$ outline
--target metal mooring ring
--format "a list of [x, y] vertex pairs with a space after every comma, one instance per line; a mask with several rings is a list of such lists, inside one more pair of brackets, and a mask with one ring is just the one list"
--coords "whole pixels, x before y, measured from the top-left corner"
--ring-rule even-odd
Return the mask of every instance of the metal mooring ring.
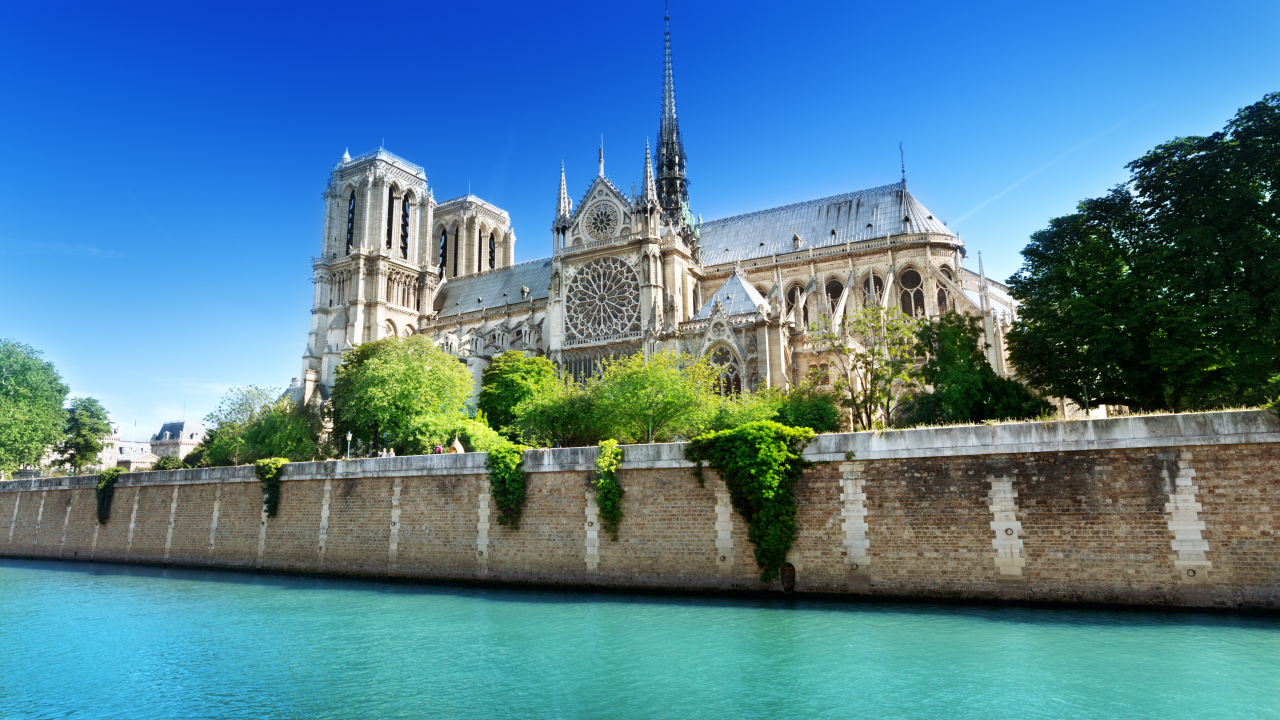
[[1188, 577], [1193, 577], [1196, 575], [1196, 571], [1193, 569], [1188, 569], [1186, 572]]
[[591, 521], [589, 521], [588, 524], [589, 527], [591, 527], [595, 524]]
[[1014, 534], [1014, 532], [1013, 528], [1007, 528], [1006, 527], [1005, 532], [1006, 535], [1010, 535]]
[[858, 570], [859, 568], [859, 564], [855, 563], [852, 564], [852, 569], [854, 570]]
[[721, 555], [720, 558], [721, 561], [725, 561], [726, 560], [726, 556]]
[[478, 555], [481, 556], [483, 556], [483, 551], [478, 551]]

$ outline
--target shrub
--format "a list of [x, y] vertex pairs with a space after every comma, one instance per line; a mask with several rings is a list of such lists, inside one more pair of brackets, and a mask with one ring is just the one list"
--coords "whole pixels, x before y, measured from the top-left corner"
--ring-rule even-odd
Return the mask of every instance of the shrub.
[[175, 456], [165, 456], [160, 458], [152, 465], [151, 470], [158, 471], [162, 471], [182, 469], [185, 467], [183, 460]]
[[567, 447], [594, 445], [607, 436], [607, 429], [599, 421], [599, 413], [594, 399], [586, 389], [575, 384], [559, 383], [522, 402], [514, 410], [515, 419], [514, 426], [524, 443], [536, 447], [548, 447], [556, 445]]
[[280, 477], [283, 466], [290, 461], [286, 458], [268, 458], [255, 462], [255, 474], [262, 483], [264, 495], [264, 503], [268, 517], [275, 517], [278, 511], [280, 492]]
[[713, 433], [696, 438], [686, 446], [685, 457], [696, 465], [694, 473], [701, 485], [703, 463], [707, 464], [718, 473], [728, 489], [733, 507], [748, 523], [748, 538], [755, 546], [755, 558], [761, 571], [760, 579], [767, 583], [777, 578], [796, 535], [794, 482], [809, 464], [799, 453], [815, 435], [809, 428], [792, 428], [768, 420], [747, 424], [735, 429]]
[[97, 517], [99, 524], [104, 524], [109, 520], [111, 507], [114, 494], [114, 485], [124, 470], [118, 467], [113, 467], [105, 470], [99, 474], [96, 492]]
[[435, 416], [429, 415], [416, 418], [408, 430], [398, 452], [402, 454], [430, 454], [437, 445], [448, 448], [455, 437], [459, 438], [467, 452], [487, 452], [492, 448], [509, 443], [506, 439], [483, 422], [458, 414], [449, 416]]
[[839, 396], [829, 387], [819, 384], [817, 375], [813, 374], [805, 381], [795, 386], [786, 394], [778, 409], [777, 421], [791, 427], [812, 429], [816, 434], [838, 432], [841, 426], [842, 413]]
[[526, 479], [522, 469], [524, 446], [505, 441], [489, 449], [486, 464], [490, 488], [490, 494], [499, 513], [498, 521], [500, 525], [518, 528], [520, 518], [526, 498]]
[[622, 515], [621, 501], [625, 493], [618, 480], [617, 471], [622, 455], [621, 451], [616, 440], [604, 440], [599, 443], [599, 449], [595, 464], [595, 474], [594, 483], [598, 513], [602, 528], [610, 533], [615, 542], [618, 538], [618, 530]]

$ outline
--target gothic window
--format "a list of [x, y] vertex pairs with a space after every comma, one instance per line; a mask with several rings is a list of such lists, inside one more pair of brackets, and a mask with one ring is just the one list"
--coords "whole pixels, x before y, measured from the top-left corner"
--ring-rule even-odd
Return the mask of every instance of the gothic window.
[[483, 255], [482, 251], [483, 247], [483, 243], [482, 230], [477, 231], [476, 264], [475, 272], [480, 273], [483, 269]]
[[448, 239], [447, 230], [442, 229], [439, 246], [439, 277], [443, 280], [448, 257]]
[[640, 331], [639, 284], [636, 274], [628, 264], [618, 258], [606, 257], [594, 261], [581, 268], [570, 282], [567, 291], [567, 324], [571, 338], [586, 339]]
[[945, 289], [939, 288], [937, 292], [937, 301], [938, 311], [940, 314], [948, 311], [948, 296]]
[[909, 269], [902, 273], [900, 280], [902, 290], [900, 294], [900, 302], [903, 313], [910, 317], [922, 316], [925, 314], [924, 299], [921, 276], [915, 269]]
[[863, 290], [864, 302], [867, 307], [871, 307], [883, 297], [884, 293], [884, 286], [883, 279], [873, 274], [864, 279]]
[[826, 294], [830, 311], [834, 312], [844, 291], [844, 285], [838, 280], [833, 278], [827, 282], [825, 289]]
[[949, 281], [954, 281], [951, 269], [943, 265], [940, 269], [941, 274]]
[[612, 237], [619, 224], [619, 215], [617, 209], [610, 203], [606, 201], [601, 201], [594, 204], [587, 212], [585, 218], [585, 225], [589, 236], [594, 240], [602, 240]]
[[459, 256], [461, 253], [461, 233], [462, 227], [460, 226], [455, 230], [454, 239], [454, 249], [453, 266], [451, 276], [457, 277], [458, 272]]
[[490, 269], [494, 269], [496, 262], [496, 239], [494, 233], [491, 232], [489, 239], [488, 258], [488, 265]]
[[724, 396], [739, 395], [742, 391], [742, 376], [738, 366], [733, 357], [732, 353], [725, 347], [720, 347], [713, 351], [711, 358], [712, 365], [717, 368], [718, 373], [714, 387], [716, 393]]
[[393, 221], [395, 209], [395, 199], [393, 190], [388, 188], [388, 202], [386, 218], [386, 249], [392, 249], [393, 227]]
[[349, 255], [353, 247], [354, 232], [355, 204], [356, 201], [354, 189], [350, 195], [349, 202], [347, 227], [346, 248], [346, 254]]
[[408, 259], [409, 249], [410, 200], [407, 193], [402, 202], [401, 225], [400, 247], [402, 258]]

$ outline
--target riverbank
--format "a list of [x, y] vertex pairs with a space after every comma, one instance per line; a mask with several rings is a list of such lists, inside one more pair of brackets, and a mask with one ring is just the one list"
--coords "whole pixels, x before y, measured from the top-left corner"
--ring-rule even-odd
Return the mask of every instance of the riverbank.
[[[799, 533], [788, 559], [795, 572], [794, 592], [806, 594], [1275, 610], [1280, 607], [1280, 421], [1264, 411], [1237, 411], [1067, 422], [1029, 423], [819, 436], [804, 452], [814, 464], [796, 485]], [[619, 479], [626, 492], [618, 540], [600, 536], [589, 479], [594, 447], [527, 452], [528, 500], [519, 529], [498, 526], [489, 497], [483, 453], [289, 464], [282, 474], [279, 515], [265, 517], [260, 487], [251, 467], [127, 474], [119, 478], [109, 522], [97, 524], [93, 477], [0, 482], [0, 521], [9, 520], [0, 555], [431, 580], [742, 593], [783, 590], [759, 581], [745, 525], [730, 506], [727, 490], [711, 472], [704, 488], [694, 480], [680, 444], [625, 446]]]

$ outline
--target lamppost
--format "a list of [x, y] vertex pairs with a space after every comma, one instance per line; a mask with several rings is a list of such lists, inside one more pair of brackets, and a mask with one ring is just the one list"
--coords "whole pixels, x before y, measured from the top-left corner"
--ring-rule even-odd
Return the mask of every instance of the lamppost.
[[352, 437], [352, 432], [349, 431], [346, 436], [348, 444], [346, 459], [349, 460], [350, 456], [350, 448]]

